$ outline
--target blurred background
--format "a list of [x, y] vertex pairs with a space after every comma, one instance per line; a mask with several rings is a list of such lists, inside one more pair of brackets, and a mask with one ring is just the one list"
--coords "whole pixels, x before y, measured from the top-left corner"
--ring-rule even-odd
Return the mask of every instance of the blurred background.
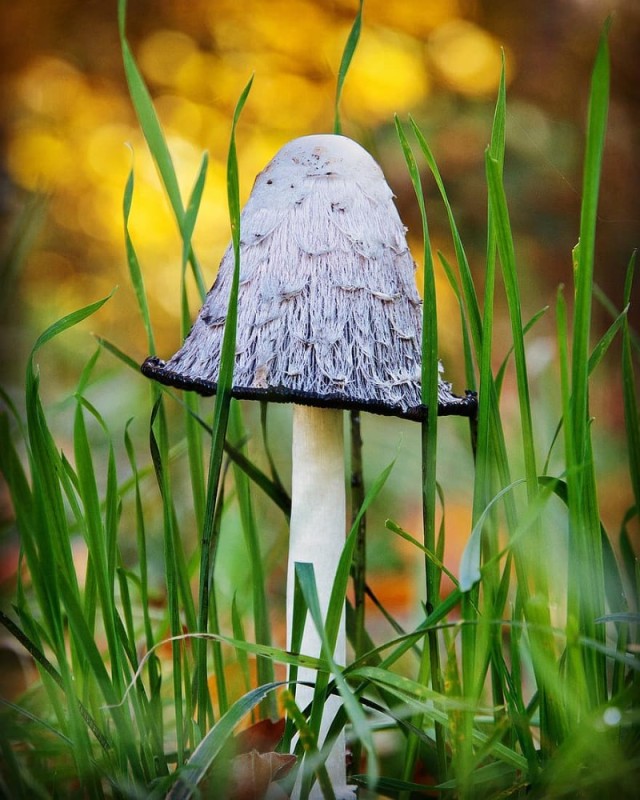
[[[586, 104], [590, 72], [603, 23], [611, 12], [612, 93], [600, 208], [596, 277], [605, 294], [620, 307], [624, 271], [639, 234], [640, 4], [635, 0], [393, 0], [365, 0], [363, 33], [343, 92], [343, 131], [365, 145], [379, 160], [392, 187], [418, 262], [421, 256], [419, 215], [393, 124], [393, 114], [415, 117], [430, 142], [449, 192], [479, 288], [483, 283], [486, 207], [484, 160], [504, 49], [508, 81], [508, 141], [506, 181], [527, 318], [554, 301], [558, 284], [571, 282], [571, 250], [577, 241]], [[0, 210], [3, 220], [0, 285], [0, 381], [14, 399], [20, 399], [26, 357], [38, 334], [58, 317], [120, 288], [98, 315], [50, 346], [39, 356], [44, 394], [53, 400], [76, 383], [80, 370], [96, 346], [90, 331], [107, 338], [140, 362], [147, 355], [124, 255], [122, 199], [129, 170], [134, 169], [135, 185], [130, 229], [144, 272], [160, 354], [167, 357], [179, 344], [180, 243], [173, 218], [133, 114], [123, 73], [114, 0], [49, 0], [45, 2], [3, 3], [0, 31]], [[293, 137], [332, 130], [336, 76], [341, 54], [358, 5], [356, 0], [129, 0], [128, 36], [166, 134], [186, 200], [205, 149], [211, 162], [193, 243], [210, 284], [229, 237], [225, 168], [232, 110], [251, 73], [256, 75], [237, 136], [242, 200], [246, 200], [255, 176], [280, 146]], [[602, 438], [603, 515], [615, 529], [631, 497], [617, 470], [623, 468], [623, 424], [615, 361], [610, 358], [592, 398]], [[411, 469], [392, 480], [398, 515], [417, 534], [419, 460], [408, 424], [364, 420], [370, 476], [391, 458], [401, 440]], [[535, 414], [545, 454], [558, 418], [556, 374], [552, 372], [555, 322], [551, 311], [531, 334], [529, 357], [538, 395], [555, 403], [541, 403]], [[464, 422], [447, 421], [441, 467], [450, 495], [450, 525], [468, 535], [469, 447]], [[98, 395], [102, 413], [123, 425], [148, 387], [108, 355], [101, 356]], [[459, 393], [465, 389], [457, 308], [442, 272], [438, 267], [440, 342], [447, 375]], [[447, 225], [433, 182], [424, 174], [433, 247], [454, 260]], [[508, 351], [509, 336], [506, 319], [496, 329], [496, 365]], [[609, 314], [596, 302], [596, 330], [605, 330]], [[373, 547], [369, 560], [392, 564]], [[273, 415], [286, 425], [286, 411], [278, 408]], [[398, 569], [407, 554], [398, 547]]]

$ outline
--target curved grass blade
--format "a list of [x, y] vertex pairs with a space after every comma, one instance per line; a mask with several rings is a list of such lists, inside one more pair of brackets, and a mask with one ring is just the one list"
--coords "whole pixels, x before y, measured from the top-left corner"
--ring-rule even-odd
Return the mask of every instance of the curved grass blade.
[[340, 100], [345, 79], [358, 43], [361, 31], [364, 0], [360, 0], [358, 10], [348, 37], [342, 57], [338, 73], [334, 109], [334, 134], [342, 134], [342, 129], [339, 110]]
[[[118, 21], [120, 42], [125, 74], [132, 102], [150, 152], [155, 163], [166, 191], [180, 231], [183, 232], [185, 212], [174, 165], [166, 141], [149, 92], [131, 51], [126, 35], [126, 20], [127, 0], [118, 0]], [[191, 247], [189, 258], [198, 288], [202, 296], [207, 292], [199, 264]]]
[[476, 522], [462, 554], [460, 564], [460, 571], [459, 586], [461, 592], [468, 592], [481, 578], [480, 564], [481, 560], [481, 542], [482, 532], [485, 520], [495, 503], [514, 488], [524, 483], [526, 479], [518, 479], [498, 492], [486, 507]]
[[178, 780], [167, 796], [169, 800], [189, 800], [193, 795], [198, 793], [198, 785], [204, 777], [239, 723], [249, 713], [274, 690], [286, 684], [286, 682], [275, 682], [257, 688], [249, 692], [233, 704], [228, 710], [209, 731], [191, 755], [185, 765], [178, 770]]
[[116, 288], [105, 297], [99, 300], [73, 312], [61, 318], [47, 328], [37, 339], [32, 349], [28, 362], [28, 370], [33, 378], [33, 359], [37, 351], [48, 342], [65, 331], [81, 322], [98, 311], [113, 295], [116, 290]]
[[[348, 716], [351, 721], [356, 735], [368, 754], [368, 775], [371, 785], [375, 785], [379, 772], [377, 756], [370, 728], [365, 715], [357, 700], [348, 686], [341, 670], [333, 660], [333, 650], [336, 642], [330, 642], [327, 628], [323, 620], [318, 597], [313, 565], [308, 563], [296, 563], [296, 577], [301, 589], [308, 609], [323, 644], [323, 654], [328, 663]], [[317, 729], [315, 711], [317, 707], [316, 699], [321, 693], [317, 682], [310, 724], [315, 733]]]

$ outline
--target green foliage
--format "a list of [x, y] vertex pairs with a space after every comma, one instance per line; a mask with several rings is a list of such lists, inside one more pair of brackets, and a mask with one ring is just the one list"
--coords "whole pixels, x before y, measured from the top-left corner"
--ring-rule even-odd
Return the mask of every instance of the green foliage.
[[[423, 222], [425, 275], [424, 401], [433, 409], [437, 392], [437, 317], [427, 213], [416, 153], [424, 159], [445, 205], [457, 265], [437, 254], [458, 302], [468, 384], [480, 390], [479, 416], [470, 427], [475, 466], [472, 526], [457, 581], [441, 563], [447, 524], [436, 525], [436, 507], [447, 499], [436, 481], [436, 418], [423, 426], [423, 543], [390, 519], [386, 526], [425, 559], [425, 604], [414, 627], [406, 631], [381, 604], [394, 636], [379, 643], [347, 602], [347, 626], [358, 657], [349, 665], [337, 665], [332, 657], [362, 517], [378, 500], [392, 464], [373, 482], [353, 522], [336, 578], [326, 621], [319, 612], [313, 569], [298, 568], [291, 653], [273, 645], [269, 609], [269, 567], [261, 550], [256, 487], [285, 520], [290, 506], [266, 442], [266, 417], [262, 418], [267, 475], [249, 456], [241, 407], [229, 395], [233, 361], [240, 240], [236, 127], [252, 81], [243, 90], [233, 118], [228, 161], [228, 195], [235, 268], [218, 395], [211, 425], [202, 417], [200, 400], [150, 384], [148, 401], [131, 416], [148, 415], [148, 450], [142, 451], [130, 419], [123, 428], [124, 465], [119, 459], [116, 435], [88, 394], [103, 349], [131, 370], [134, 360], [106, 341], [89, 361], [72, 396], [71, 444], [54, 431], [42, 396], [36, 356], [50, 341], [99, 311], [109, 297], [54, 322], [36, 341], [27, 366], [23, 417], [6, 395], [0, 419], [0, 469], [9, 489], [21, 542], [21, 564], [11, 611], [0, 611], [0, 622], [38, 666], [39, 678], [16, 704], [4, 702], [1, 715], [2, 791], [9, 796], [163, 797], [191, 798], [222, 759], [237, 726], [253, 718], [277, 716], [277, 665], [310, 666], [319, 672], [311, 708], [297, 708], [293, 691], [282, 695], [288, 718], [283, 749], [300, 733], [295, 753], [304, 757], [304, 793], [316, 778], [329, 798], [332, 793], [317, 740], [326, 694], [338, 693], [344, 702], [331, 734], [347, 724], [368, 756], [364, 773], [355, 763], [351, 781], [389, 798], [424, 793], [416, 765], [428, 766], [441, 796], [468, 798], [633, 796], [640, 775], [637, 648], [639, 573], [629, 531], [640, 509], [640, 425], [636, 384], [637, 349], [626, 311], [631, 300], [636, 255], [628, 266], [623, 309], [595, 345], [591, 322], [597, 202], [608, 105], [609, 64], [606, 31], [598, 48], [590, 96], [579, 247], [576, 252], [572, 312], [559, 290], [556, 305], [559, 403], [556, 436], [543, 455], [525, 340], [546, 309], [524, 324], [516, 253], [504, 184], [507, 110], [503, 75], [487, 154], [487, 252], [483, 286], [477, 287], [434, 154], [415, 121], [395, 122]], [[629, 457], [629, 483], [636, 502], [620, 522], [619, 562], [601, 520], [588, 391], [615, 340], [621, 339], [621, 384]], [[191, 279], [202, 297], [205, 286], [191, 243], [207, 171], [204, 156], [188, 204], [183, 204], [166, 140], [125, 37], [125, 1], [119, 2], [123, 57], [132, 99], [182, 235], [181, 331], [188, 326], [187, 284]], [[228, 536], [244, 539], [249, 580], [223, 618], [217, 604], [218, 548]], [[150, 352], [155, 338], [141, 270], [128, 225], [135, 194], [133, 169], [124, 191], [125, 252]], [[513, 339], [499, 369], [493, 372], [495, 299], [503, 287]], [[149, 573], [150, 531], [163, 536], [165, 597], [157, 610]], [[501, 394], [513, 369], [521, 439], [508, 442]], [[195, 557], [185, 551], [180, 496], [186, 483], [201, 546]], [[307, 613], [324, 641], [321, 659], [296, 652]], [[340, 91], [360, 33], [362, 2], [342, 60], [336, 97], [336, 130]], [[85, 579], [77, 577], [72, 544], [81, 537], [88, 555]], [[382, 732], [396, 735], [396, 761], [384, 759], [377, 742]], [[567, 583], [555, 581], [554, 553], [562, 548], [569, 563]], [[184, 417], [178, 444], [169, 417], [180, 404]], [[243, 676], [240, 691], [228, 682], [228, 668], [237, 663]], [[442, 574], [453, 578], [454, 590], [441, 596]], [[137, 558], [126, 558], [124, 546], [134, 540]], [[249, 665], [256, 658], [256, 686]], [[564, 445], [551, 459], [556, 440]]]

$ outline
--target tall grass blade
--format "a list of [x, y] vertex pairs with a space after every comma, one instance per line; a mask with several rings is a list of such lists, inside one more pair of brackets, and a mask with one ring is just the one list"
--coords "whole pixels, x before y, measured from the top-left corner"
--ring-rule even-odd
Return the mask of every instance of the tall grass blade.
[[[603, 641], [604, 630], [593, 621], [604, 613], [603, 559], [600, 535], [598, 503], [591, 443], [588, 390], [589, 344], [593, 287], [594, 253], [598, 198], [609, 100], [609, 77], [608, 24], [602, 33], [592, 74], [588, 113], [579, 239], [574, 272], [575, 295], [571, 363], [571, 396], [564, 425], [572, 428], [565, 448], [568, 472], [570, 523], [569, 555], [570, 563], [580, 564], [581, 568], [569, 573], [568, 602], [568, 622], [579, 626], [580, 631], [590, 638]], [[606, 668], [603, 658], [594, 652], [585, 652], [583, 663], [576, 668], [586, 671], [587, 696], [583, 699], [589, 708], [602, 703], [606, 698]]]
[[576, 445], [582, 446], [586, 439], [586, 428], [588, 416], [588, 376], [587, 371], [593, 285], [594, 254], [598, 199], [609, 102], [609, 79], [608, 24], [601, 36], [592, 75], [587, 124], [587, 135], [584, 164], [579, 243], [575, 273], [575, 304], [572, 351], [572, 389], [574, 397], [573, 404], [576, 411], [574, 422], [575, 429], [574, 436]]
[[[234, 478], [242, 526], [251, 566], [251, 578], [255, 635], [256, 643], [270, 645], [272, 641], [268, 610], [269, 608], [266, 591], [266, 580], [258, 527], [256, 521], [250, 489], [250, 483], [246, 474], [238, 465], [234, 464]], [[234, 401], [230, 410], [229, 431], [230, 436], [242, 449], [242, 443], [246, 437], [238, 403]], [[272, 683], [275, 679], [273, 665], [269, 659], [257, 658], [257, 676], [260, 684]], [[265, 715], [274, 718], [278, 715], [274, 695], [268, 695], [267, 705], [264, 709]]]
[[[163, 549], [170, 632], [173, 637], [178, 636], [182, 631], [179, 600], [178, 560], [175, 553], [177, 537], [175, 529], [176, 523], [173, 505], [170, 477], [168, 473], [168, 437], [161, 395], [158, 396], [152, 410], [149, 428], [149, 447], [162, 502], [163, 522]], [[182, 658], [179, 642], [172, 642], [172, 662], [173, 704], [177, 730], [181, 731], [183, 727], [184, 711], [182, 688]], [[177, 756], [179, 765], [185, 760], [185, 742], [180, 734], [177, 738]]]
[[[366, 532], [366, 516], [362, 515], [360, 522], [358, 537], [354, 553], [353, 566], [354, 595], [355, 611], [354, 650], [357, 657], [362, 654], [365, 637]], [[356, 517], [365, 497], [365, 489], [363, 473], [362, 441], [360, 411], [356, 409], [349, 411], [351, 460], [351, 515], [352, 521]], [[342, 134], [342, 127], [340, 115], [340, 103], [344, 82], [360, 38], [364, 5], [364, 0], [359, 0], [359, 8], [348, 36], [342, 56], [337, 78], [334, 108], [334, 134]], [[355, 742], [352, 754], [354, 764], [359, 764], [361, 755], [361, 747], [359, 742]]]
[[[436, 471], [439, 368], [436, 302], [434, 268], [422, 184], [416, 161], [401, 124], [396, 116], [396, 131], [401, 144], [421, 215], [423, 242], [423, 294], [422, 371], [421, 378], [422, 402], [428, 409], [428, 417], [421, 427], [422, 485], [423, 540], [425, 549], [430, 552], [436, 552]], [[430, 678], [434, 690], [439, 693], [442, 687], [439, 645], [436, 632], [429, 632], [427, 639], [428, 646], [424, 648], [420, 668], [419, 679], [424, 683]], [[426, 598], [427, 613], [433, 612], [439, 602], [440, 571], [430, 559], [425, 558]], [[444, 731], [436, 724], [436, 745], [438, 757], [439, 780], [445, 780], [447, 773]], [[408, 779], [413, 771], [419, 743], [415, 737], [409, 737], [405, 758], [404, 778]], [[420, 723], [417, 719], [414, 724], [420, 727]]]
[[[240, 95], [233, 117], [227, 167], [228, 202], [234, 255], [234, 270], [224, 331], [214, 416], [213, 437], [211, 447], [200, 565], [198, 630], [205, 634], [208, 628], [209, 596], [212, 577], [211, 546], [213, 538], [217, 496], [230, 406], [232, 380], [235, 356], [238, 293], [240, 269], [240, 208], [237, 159], [235, 133], [239, 118], [251, 88], [252, 77]], [[199, 639], [197, 649], [197, 676], [198, 720], [201, 730], [205, 731], [207, 710], [209, 704], [206, 661], [206, 643]]]
[[509, 308], [509, 314], [512, 328], [513, 344], [522, 430], [522, 446], [525, 462], [525, 470], [529, 500], [533, 500], [537, 493], [537, 470], [529, 385], [524, 345], [521, 306], [517, 279], [514, 246], [499, 162], [487, 152], [486, 161], [490, 204], [495, 223], [497, 246], [500, 258]]

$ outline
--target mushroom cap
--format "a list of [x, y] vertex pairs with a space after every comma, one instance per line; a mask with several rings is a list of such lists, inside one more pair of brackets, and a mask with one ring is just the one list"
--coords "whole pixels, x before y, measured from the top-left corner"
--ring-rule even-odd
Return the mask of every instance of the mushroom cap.
[[[356, 409], [422, 420], [426, 410], [420, 399], [422, 317], [421, 300], [415, 285], [415, 267], [391, 191], [378, 164], [360, 145], [341, 135], [313, 135], [295, 139], [284, 146], [258, 176], [240, 219], [240, 275], [235, 359], [232, 392], [234, 397]], [[224, 255], [216, 279], [182, 348], [166, 362], [152, 356], [141, 365], [144, 374], [166, 384], [208, 395], [216, 392], [224, 327], [234, 268], [234, 254], [230, 244]], [[476, 412], [475, 394], [455, 398], [448, 383], [439, 382], [439, 413], [470, 416]]]

